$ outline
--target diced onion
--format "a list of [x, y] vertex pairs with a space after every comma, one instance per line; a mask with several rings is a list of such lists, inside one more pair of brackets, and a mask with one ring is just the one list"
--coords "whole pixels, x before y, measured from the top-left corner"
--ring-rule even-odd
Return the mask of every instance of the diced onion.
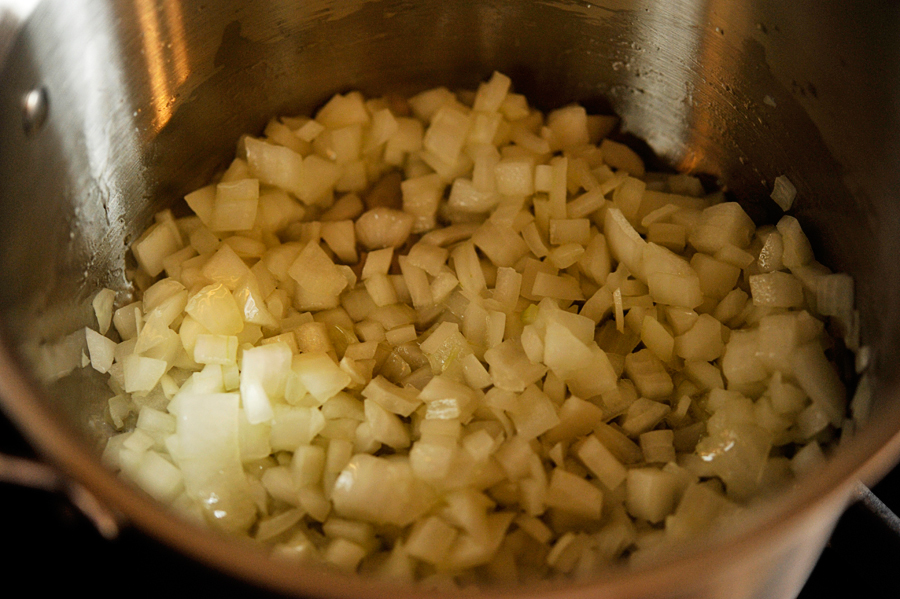
[[[184, 198], [195, 215], [177, 219], [167, 210], [132, 246], [141, 300], [114, 308], [115, 291], [103, 290], [92, 300], [100, 332], [89, 329], [65, 347], [110, 379], [109, 419], [119, 433], [109, 439], [102, 459], [161, 500], [224, 530], [253, 537], [280, 555], [320, 561], [342, 570], [446, 585], [569, 576], [631, 557], [638, 561], [701, 533], [741, 510], [748, 500], [815, 470], [831, 450], [828, 440], [859, 425], [869, 412], [871, 394], [865, 374], [847, 416], [846, 389], [834, 366], [826, 331], [838, 330], [850, 348], [858, 347], [859, 325], [850, 276], [832, 273], [815, 261], [809, 241], [793, 216], [758, 230], [740, 205], [706, 191], [693, 175], [650, 173], [634, 150], [606, 137], [618, 121], [572, 104], [543, 115], [512, 91], [510, 78], [496, 72], [477, 91], [457, 94], [438, 87], [408, 99], [336, 95], [313, 116], [272, 119], [261, 137], [243, 137], [237, 157], [219, 179]], [[772, 199], [788, 211], [797, 191], [784, 176], [776, 177]]]
[[770, 197], [780, 206], [783, 211], [787, 212], [791, 207], [796, 196], [797, 191], [786, 175], [782, 175], [775, 178], [773, 191]]

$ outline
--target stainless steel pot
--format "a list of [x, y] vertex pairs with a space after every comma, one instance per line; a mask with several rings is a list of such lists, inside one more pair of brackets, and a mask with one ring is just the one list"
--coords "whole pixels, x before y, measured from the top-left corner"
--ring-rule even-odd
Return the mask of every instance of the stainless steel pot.
[[632, 571], [611, 570], [588, 582], [549, 588], [494, 589], [487, 593], [542, 597], [791, 597], [797, 593], [860, 479], [870, 483], [886, 472], [900, 454], [900, 260], [900, 13], [895, 3], [694, 0], [492, 1], [326, 0], [204, 3], [173, 0], [50, 0], [38, 2], [0, 1], [0, 351], [2, 406], [50, 463], [133, 524], [193, 557], [270, 588], [308, 596], [375, 597], [421, 596], [421, 592], [272, 561], [256, 548], [189, 526], [100, 466], [96, 441], [104, 435], [103, 385], [79, 372], [59, 378], [68, 368], [58, 360], [67, 335], [90, 322], [89, 298], [101, 285], [124, 289], [124, 249], [156, 212], [205, 180], [228, 156], [239, 133], [260, 129], [270, 115], [310, 110], [337, 91], [358, 88], [369, 94], [415, 90], [437, 84], [470, 88], [496, 69], [513, 76], [516, 87], [547, 109], [573, 100], [621, 114], [625, 131], [647, 141], [647, 149], [677, 169], [713, 175], [729, 186], [758, 219], [775, 207], [766, 197], [775, 176], [786, 173], [800, 190], [794, 212], [809, 231], [823, 262], [855, 276], [864, 342], [871, 348], [871, 373], [876, 399], [869, 424], [841, 446], [825, 469], [764, 508], [752, 522], [724, 540], [688, 547], [680, 557]]

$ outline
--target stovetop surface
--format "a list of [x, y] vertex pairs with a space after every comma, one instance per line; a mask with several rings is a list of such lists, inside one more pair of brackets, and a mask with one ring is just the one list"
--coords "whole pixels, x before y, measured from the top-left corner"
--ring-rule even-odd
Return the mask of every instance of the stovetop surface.
[[[102, 538], [85, 518], [63, 498], [49, 493], [0, 483], [0, 536], [7, 550], [0, 569], [8, 583], [17, 579], [26, 582], [29, 594], [36, 597], [82, 589], [96, 596], [187, 596], [190, 592], [200, 595], [275, 599], [279, 596], [255, 588], [185, 558], [135, 530], [126, 528], [116, 540], [111, 542]], [[800, 599], [847, 597], [871, 599], [895, 599], [900, 597], [900, 536], [892, 532], [860, 504], [854, 504], [843, 516], [813, 573], [800, 595]], [[872, 490], [894, 512], [900, 512], [900, 470], [899, 466]], [[31, 455], [27, 445], [8, 421], [0, 417], [0, 452], [16, 455]]]

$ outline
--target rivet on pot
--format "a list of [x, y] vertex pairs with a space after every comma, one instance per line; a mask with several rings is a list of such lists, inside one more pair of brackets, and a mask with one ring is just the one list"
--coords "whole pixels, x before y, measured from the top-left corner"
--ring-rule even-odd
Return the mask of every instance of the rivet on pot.
[[46, 121], [49, 114], [49, 100], [47, 92], [43, 86], [32, 90], [25, 94], [23, 100], [23, 128], [26, 135], [31, 136], [37, 133], [42, 128]]

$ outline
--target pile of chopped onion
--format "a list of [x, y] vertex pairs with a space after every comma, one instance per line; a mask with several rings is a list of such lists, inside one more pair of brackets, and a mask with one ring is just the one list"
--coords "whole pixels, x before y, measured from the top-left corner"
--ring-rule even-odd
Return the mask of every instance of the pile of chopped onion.
[[798, 221], [787, 214], [774, 226], [757, 227], [738, 204], [686, 174], [652, 173], [629, 147], [607, 138], [617, 122], [573, 104], [543, 115], [510, 90], [510, 80], [497, 72], [474, 93], [432, 89], [408, 99], [336, 95], [314, 116], [272, 119], [262, 137], [242, 137], [235, 160], [216, 181], [185, 196], [193, 215], [177, 218], [167, 209], [133, 245], [139, 300], [116, 307], [108, 289], [94, 299], [100, 332], [86, 330], [90, 364], [110, 377], [109, 419], [120, 433], [109, 439], [103, 460], [156, 498], [213, 527], [254, 537], [282, 556], [400, 580], [462, 586], [475, 582], [587, 576], [615, 560], [645, 560], [740, 513], [749, 500], [783, 486], [820, 463], [845, 421], [846, 389], [829, 358], [835, 330], [855, 350], [858, 334], [852, 280], [817, 263]]

